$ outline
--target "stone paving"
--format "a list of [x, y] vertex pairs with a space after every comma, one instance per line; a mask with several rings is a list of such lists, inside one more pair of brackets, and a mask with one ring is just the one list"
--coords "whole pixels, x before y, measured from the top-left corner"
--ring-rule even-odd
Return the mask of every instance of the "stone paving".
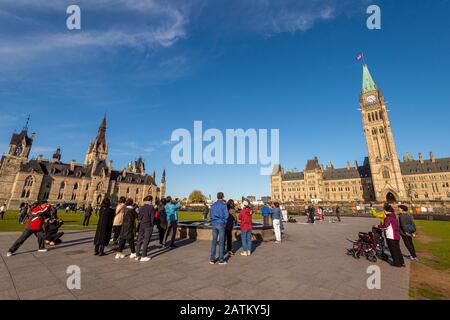
[[[0, 233], [0, 299], [259, 299], [408, 299], [409, 277], [409, 261], [406, 268], [394, 268], [382, 260], [376, 263], [381, 269], [381, 290], [370, 290], [366, 288], [367, 268], [371, 263], [364, 259], [356, 260], [346, 255], [346, 251], [351, 245], [347, 238], [354, 239], [359, 231], [368, 231], [378, 220], [365, 218], [345, 218], [342, 223], [286, 224], [285, 241], [281, 244], [266, 242], [258, 244], [251, 257], [235, 256], [230, 258], [228, 265], [209, 265], [210, 242], [206, 241], [178, 241], [179, 248], [171, 250], [156, 248], [152, 240], [150, 253], [152, 260], [148, 262], [139, 262], [129, 259], [115, 260], [113, 253], [103, 257], [93, 256], [93, 231], [74, 231], [65, 233], [63, 244], [44, 253], [37, 253], [37, 240], [32, 236], [13, 257], [6, 257], [7, 250], [20, 233]], [[69, 290], [66, 285], [68, 275], [66, 271], [69, 265], [78, 265], [81, 269], [81, 290]]]

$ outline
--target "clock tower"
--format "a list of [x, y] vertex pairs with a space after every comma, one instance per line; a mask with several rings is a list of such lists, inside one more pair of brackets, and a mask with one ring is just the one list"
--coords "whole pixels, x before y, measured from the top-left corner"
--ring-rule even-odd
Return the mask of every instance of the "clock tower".
[[402, 178], [399, 160], [396, 149], [386, 106], [386, 102], [381, 92], [375, 83], [366, 64], [363, 64], [363, 79], [362, 92], [360, 98], [360, 105], [368, 152], [373, 187], [376, 200], [380, 202], [392, 202], [401, 201], [406, 199], [406, 193]]

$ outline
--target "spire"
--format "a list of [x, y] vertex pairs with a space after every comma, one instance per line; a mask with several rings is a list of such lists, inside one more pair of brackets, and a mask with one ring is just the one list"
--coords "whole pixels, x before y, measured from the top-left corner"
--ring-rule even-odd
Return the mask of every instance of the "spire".
[[30, 119], [30, 115], [29, 114], [25, 125], [23, 129], [23, 131], [27, 132], [28, 131], [28, 127]]
[[363, 67], [363, 79], [362, 92], [364, 93], [376, 90], [378, 88], [377, 87], [372, 77], [368, 68], [367, 64], [364, 64]]
[[95, 145], [97, 149], [101, 146], [103, 151], [106, 151], [106, 113], [99, 127], [96, 139], [95, 140]]
[[166, 173], [165, 169], [164, 169], [162, 174], [161, 183], [165, 183], [166, 179]]

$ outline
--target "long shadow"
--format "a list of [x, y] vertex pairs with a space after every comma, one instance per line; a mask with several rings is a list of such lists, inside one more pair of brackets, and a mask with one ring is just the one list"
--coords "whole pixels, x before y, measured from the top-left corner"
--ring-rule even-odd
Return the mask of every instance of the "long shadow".
[[[90, 238], [86, 238], [80, 239], [67, 241], [55, 246], [51, 246], [49, 250], [50, 251], [66, 248], [82, 244], [88, 243], [92, 243], [94, 238], [92, 237], [88, 237]], [[20, 253], [15, 253], [15, 255], [19, 255], [23, 254], [36, 252], [38, 250], [27, 250], [29, 251], [18, 252]]]

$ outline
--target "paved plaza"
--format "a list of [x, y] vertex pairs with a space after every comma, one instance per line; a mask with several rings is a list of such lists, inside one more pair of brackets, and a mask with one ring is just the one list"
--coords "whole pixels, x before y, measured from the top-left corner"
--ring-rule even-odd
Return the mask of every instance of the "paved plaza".
[[[346, 248], [352, 247], [346, 238], [355, 239], [359, 231], [368, 231], [378, 220], [367, 218], [344, 218], [342, 223], [330, 223], [326, 222], [309, 225], [301, 223], [286, 225], [285, 240], [281, 245], [270, 242], [258, 243], [251, 257], [233, 256], [227, 265], [209, 265], [210, 241], [179, 240], [179, 247], [170, 251], [153, 246], [157, 241], [151, 241], [151, 262], [139, 262], [129, 259], [115, 260], [113, 253], [103, 257], [93, 256], [93, 231], [70, 231], [65, 234], [63, 244], [44, 253], [37, 253], [37, 240], [32, 236], [13, 257], [5, 257], [8, 248], [18, 236], [17, 232], [0, 234], [0, 299], [408, 299], [409, 277], [409, 261], [406, 268], [395, 269], [382, 260], [376, 263], [381, 269], [381, 290], [367, 290], [366, 281], [369, 276], [366, 272], [371, 263], [364, 259], [356, 260], [346, 255]], [[81, 269], [81, 290], [69, 290], [66, 285], [68, 275], [66, 271], [69, 265], [78, 265]]]

